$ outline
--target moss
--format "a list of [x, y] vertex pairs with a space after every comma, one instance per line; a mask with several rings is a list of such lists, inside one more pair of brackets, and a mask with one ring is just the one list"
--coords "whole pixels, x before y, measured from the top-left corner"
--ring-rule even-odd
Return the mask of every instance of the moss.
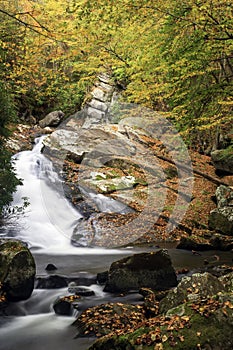
[[[164, 323], [164, 319], [158, 320], [157, 324], [150, 327], [142, 327], [136, 330], [132, 333], [125, 334], [118, 337], [116, 336], [109, 338], [106, 343], [103, 338], [97, 341], [98, 346], [90, 349], [127, 349], [144, 350], [157, 349], [156, 345], [160, 341], [162, 344], [161, 349], [165, 350], [178, 349], [186, 350], [207, 349], [216, 349], [229, 350], [233, 348], [232, 331], [233, 310], [228, 309], [228, 318], [223, 311], [222, 307], [220, 307], [208, 317], [202, 315], [192, 309], [191, 304], [186, 303], [182, 305], [183, 310], [185, 317], [188, 321], [183, 323], [181, 322], [179, 327], [175, 321], [171, 327]], [[153, 341], [151, 335], [157, 331], [161, 338]], [[175, 311], [179, 312], [178, 307], [172, 311], [174, 312], [173, 317], [177, 317]], [[142, 336], [144, 342], [140, 340]]]
[[107, 179], [105, 177], [100, 175], [101, 174], [99, 174], [95, 176], [95, 180], [98, 181]]
[[227, 160], [233, 160], [233, 145], [230, 146], [225, 149], [218, 151], [218, 160], [222, 160], [220, 161]]

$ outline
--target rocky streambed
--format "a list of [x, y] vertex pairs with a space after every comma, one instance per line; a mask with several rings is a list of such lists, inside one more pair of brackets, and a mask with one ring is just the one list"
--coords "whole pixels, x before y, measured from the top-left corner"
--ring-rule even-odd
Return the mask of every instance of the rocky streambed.
[[[59, 349], [116, 349], [166, 348], [189, 349], [204, 348], [213, 349], [231, 349], [232, 345], [231, 341], [233, 300], [233, 280], [232, 253], [223, 253], [215, 251], [203, 252], [200, 256], [184, 250], [154, 248], [147, 251], [122, 250], [109, 253], [104, 251], [100, 254], [85, 256], [81, 253], [76, 255], [64, 256], [34, 254], [37, 270], [35, 278], [35, 288], [30, 298], [26, 295], [20, 297], [27, 300], [14, 302], [7, 299], [6, 290], [10, 290], [7, 276], [2, 284], [2, 294], [5, 298], [1, 304], [1, 349], [15, 349], [26, 346], [30, 349], [43, 349], [47, 346], [55, 346]], [[25, 264], [16, 264], [17, 274], [10, 280], [16, 291], [26, 290], [22, 283], [32, 284], [27, 279]], [[4, 267], [7, 275], [7, 268], [12, 271], [12, 265], [21, 252], [28, 249], [17, 241], [12, 243], [16, 251], [12, 255], [12, 264], [8, 260]], [[5, 243], [2, 241], [1, 247], [11, 244], [9, 240]], [[20, 275], [21, 281], [15, 277]], [[218, 253], [219, 261], [215, 260]], [[204, 263], [208, 258], [209, 264]]]

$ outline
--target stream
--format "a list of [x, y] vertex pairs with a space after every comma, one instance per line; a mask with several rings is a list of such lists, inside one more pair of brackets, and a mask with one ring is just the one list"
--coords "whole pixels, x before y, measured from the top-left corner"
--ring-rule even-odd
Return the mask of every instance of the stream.
[[[66, 276], [91, 278], [99, 272], [106, 271], [112, 262], [128, 255], [144, 251], [154, 251], [159, 248], [137, 248], [129, 247], [122, 249], [114, 249], [75, 247], [71, 245], [70, 240], [73, 231], [82, 215], [69, 203], [63, 194], [61, 180], [53, 169], [52, 164], [41, 152], [43, 145], [43, 137], [35, 139], [35, 145], [32, 151], [23, 151], [14, 156], [13, 160], [17, 175], [23, 180], [23, 185], [18, 187], [12, 205], [21, 206], [23, 197], [28, 198], [30, 204], [25, 210], [25, 214], [18, 218], [17, 225], [10, 224], [0, 230], [0, 237], [16, 238], [27, 242], [35, 259], [37, 268], [37, 276], [46, 276], [50, 275], [45, 269], [48, 263], [52, 263], [57, 267], [56, 274]], [[11, 304], [9, 310], [10, 316], [4, 316], [0, 322], [0, 350], [16, 350], [20, 349], [35, 350], [45, 350], [49, 349], [64, 350], [85, 350], [93, 343], [93, 339], [85, 339], [75, 338], [76, 331], [72, 324], [78, 314], [67, 317], [59, 316], [54, 313], [52, 306], [57, 297], [69, 295], [67, 287], [58, 289], [34, 289], [32, 295], [28, 300]], [[95, 283], [87, 287], [95, 292], [95, 296], [85, 297], [80, 303], [79, 312], [88, 307], [106, 302], [118, 302], [135, 303], [141, 301], [141, 297], [138, 293], [128, 295], [122, 298], [103, 292], [103, 288]], [[197, 268], [204, 265], [204, 259], [213, 255], [217, 252], [205, 252], [198, 257], [187, 251], [174, 249], [170, 244], [162, 246], [168, 249], [174, 266], [177, 269], [185, 267], [189, 269]], [[123, 212], [125, 206], [121, 203], [97, 194], [94, 199], [100, 211], [110, 211]], [[232, 262], [232, 252], [218, 252], [221, 264]]]

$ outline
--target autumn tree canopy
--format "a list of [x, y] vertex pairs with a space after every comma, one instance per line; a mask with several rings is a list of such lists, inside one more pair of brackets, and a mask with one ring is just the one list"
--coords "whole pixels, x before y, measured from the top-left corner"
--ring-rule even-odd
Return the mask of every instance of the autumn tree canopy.
[[21, 0], [9, 1], [1, 0], [0, 5], [0, 49], [5, 52], [4, 62], [0, 73], [13, 88], [15, 100], [21, 113], [40, 114], [58, 107], [69, 114], [80, 108], [85, 93], [91, 85], [97, 73], [104, 70], [110, 71], [116, 81], [123, 85], [125, 89], [124, 96], [128, 101], [142, 104], [160, 111], [166, 112], [180, 130], [191, 139], [200, 139], [204, 135], [208, 139], [216, 130], [232, 120], [233, 36], [233, 14], [232, 5], [229, 0], [168, 0], [155, 2], [151, 0], [120, 0], [116, 1], [102, 0], [53, 0], [39, 1]]

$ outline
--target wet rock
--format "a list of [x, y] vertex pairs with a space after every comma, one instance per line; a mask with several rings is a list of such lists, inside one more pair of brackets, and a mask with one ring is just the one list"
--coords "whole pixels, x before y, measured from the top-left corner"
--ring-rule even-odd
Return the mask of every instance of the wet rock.
[[90, 286], [97, 283], [97, 280], [96, 275], [92, 275], [86, 274], [84, 276], [70, 277], [66, 277], [66, 281], [69, 283], [73, 282], [75, 285], [80, 286]]
[[68, 292], [79, 296], [86, 296], [86, 297], [90, 296], [94, 296], [95, 294], [95, 292], [90, 289], [83, 287], [78, 286], [75, 282], [70, 282], [68, 286]]
[[131, 290], [137, 290], [143, 287], [147, 287], [156, 290], [165, 290], [177, 285], [177, 278], [169, 256], [166, 250], [161, 250], [157, 252], [136, 254], [122, 259], [113, 263], [110, 268], [107, 282], [104, 290], [107, 292], [123, 292]]
[[105, 272], [98, 273], [97, 276], [97, 280], [98, 284], [102, 285], [106, 284], [106, 283], [108, 279], [108, 271], [103, 271]]
[[29, 298], [34, 288], [34, 282], [36, 270], [35, 263], [34, 259], [28, 248], [21, 242], [17, 240], [0, 240], [0, 281], [2, 284], [2, 291], [5, 295], [8, 301], [15, 301], [24, 300]]
[[177, 246], [176, 248], [179, 249], [191, 250], [200, 251], [204, 251], [213, 249], [212, 245], [206, 242], [207, 243], [202, 243], [198, 241], [200, 238], [191, 236], [193, 237], [181, 237], [180, 241]]
[[57, 270], [57, 268], [54, 264], [50, 263], [46, 266], [45, 270], [48, 271], [52, 271]]
[[78, 302], [80, 298], [81, 297], [75, 296], [66, 296], [64, 297], [60, 297], [54, 302], [53, 307], [54, 310], [56, 314], [61, 315], [65, 315], [69, 316], [73, 314], [74, 309], [77, 309], [78, 307]]
[[54, 126], [54, 127], [59, 125], [62, 120], [64, 116], [64, 113], [61, 111], [54, 111], [46, 115], [43, 119], [39, 121], [39, 126], [42, 128], [49, 126]]
[[62, 276], [56, 275], [51, 275], [47, 277], [37, 277], [35, 285], [35, 288], [40, 289], [54, 289], [67, 287], [68, 285], [66, 278]]
[[77, 224], [72, 233], [71, 240], [71, 244], [77, 247], [84, 247], [91, 246], [91, 243], [95, 234], [95, 230], [92, 224], [91, 225], [91, 220], [81, 217], [80, 219], [79, 217]]
[[190, 276], [183, 277], [181, 281], [178, 286], [173, 289], [169, 291], [168, 295], [160, 302], [159, 311], [162, 313], [166, 313], [170, 309], [182, 304], [186, 301], [191, 301], [195, 302], [201, 298], [206, 298], [215, 295], [220, 292], [224, 292], [225, 290], [224, 286], [218, 278], [206, 272], [202, 274], [200, 273], [193, 274], [190, 278]]

